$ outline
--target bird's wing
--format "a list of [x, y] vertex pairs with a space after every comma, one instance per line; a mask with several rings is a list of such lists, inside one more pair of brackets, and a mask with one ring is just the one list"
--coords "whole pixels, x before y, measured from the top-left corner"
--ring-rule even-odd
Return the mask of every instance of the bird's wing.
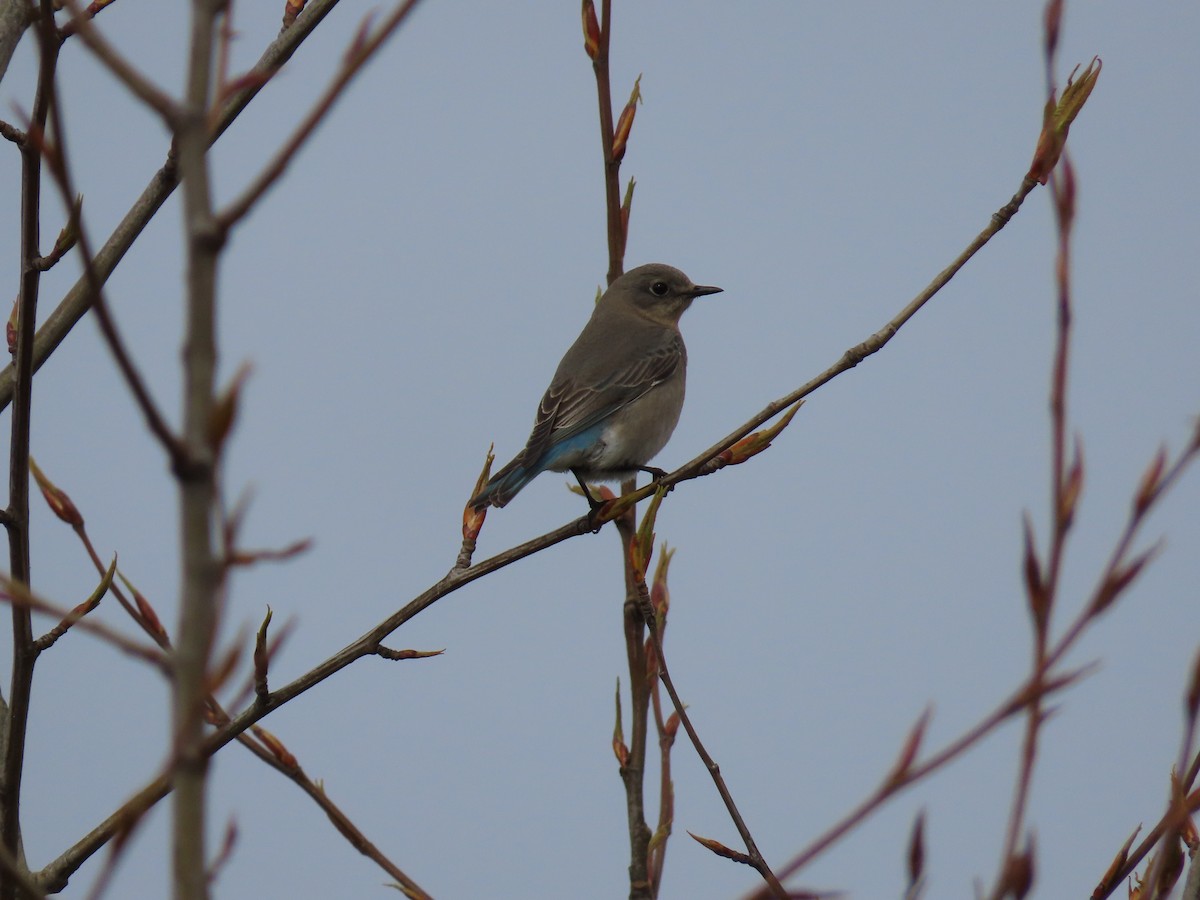
[[538, 459], [552, 445], [569, 438], [599, 423], [672, 376], [686, 359], [682, 337], [676, 332], [666, 341], [649, 352], [640, 354], [615, 371], [588, 384], [572, 379], [555, 379], [541, 400], [533, 429], [526, 447], [521, 455], [528, 463]]

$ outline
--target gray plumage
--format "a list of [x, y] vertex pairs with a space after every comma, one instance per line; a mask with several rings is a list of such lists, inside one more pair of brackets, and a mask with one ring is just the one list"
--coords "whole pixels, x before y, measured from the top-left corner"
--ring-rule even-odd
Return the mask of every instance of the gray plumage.
[[682, 271], [659, 263], [636, 268], [616, 279], [597, 303], [589, 322], [564, 356], [538, 408], [533, 431], [523, 451], [491, 479], [486, 487], [469, 502], [473, 507], [502, 506], [541, 471], [572, 471], [583, 485], [585, 479], [621, 479], [641, 469], [663, 448], [678, 422], [685, 394], [686, 350], [678, 325], [680, 317], [696, 297], [719, 292], [720, 288], [694, 284]]

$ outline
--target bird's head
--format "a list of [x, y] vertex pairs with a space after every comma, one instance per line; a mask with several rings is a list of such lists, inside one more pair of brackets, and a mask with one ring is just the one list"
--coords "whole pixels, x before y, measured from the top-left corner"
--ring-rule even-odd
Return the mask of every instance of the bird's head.
[[640, 315], [657, 323], [670, 326], [676, 325], [682, 314], [696, 297], [722, 292], [722, 288], [695, 284], [682, 271], [664, 264], [655, 263], [641, 266], [627, 272], [615, 280], [600, 300], [600, 304], [616, 307], [627, 306]]

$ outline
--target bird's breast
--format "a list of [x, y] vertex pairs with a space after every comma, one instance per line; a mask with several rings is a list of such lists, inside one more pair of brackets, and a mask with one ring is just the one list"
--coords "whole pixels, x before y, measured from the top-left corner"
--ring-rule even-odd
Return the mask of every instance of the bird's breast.
[[602, 432], [601, 439], [602, 446], [593, 464], [597, 470], [624, 470], [635, 469], [648, 463], [666, 444], [678, 423], [684, 399], [684, 379], [681, 373], [655, 387], [614, 414]]

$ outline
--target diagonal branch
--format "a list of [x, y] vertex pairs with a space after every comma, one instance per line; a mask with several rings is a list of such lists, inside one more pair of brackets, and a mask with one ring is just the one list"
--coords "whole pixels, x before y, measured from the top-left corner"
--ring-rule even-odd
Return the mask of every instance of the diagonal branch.
[[95, 26], [86, 11], [80, 8], [76, 0], [60, 0], [72, 16], [61, 33], [60, 41], [72, 34], [77, 33], [91, 51], [128, 90], [159, 114], [169, 128], [173, 128], [178, 123], [181, 113], [181, 106], [143, 74], [108, 41]]
[[368, 36], [361, 32], [353, 45], [345, 54], [341, 68], [326, 90], [286, 143], [282, 146], [260, 174], [228, 208], [218, 214], [220, 228], [227, 230], [245, 216], [253, 206], [282, 175], [291, 161], [344, 92], [347, 86], [364, 65], [396, 31], [420, 0], [404, 0], [374, 32]]
[[[211, 131], [210, 144], [215, 142], [337, 4], [340, 0], [311, 0], [304, 13], [267, 48], [251, 72], [255, 77], [244, 80], [246, 85], [223, 104]], [[94, 274], [103, 284], [146, 226], [180, 182], [173, 151], [104, 244], [94, 255]], [[32, 366], [34, 371], [40, 368], [90, 307], [93, 294], [86, 275], [75, 283], [38, 331], [32, 349]], [[0, 372], [0, 411], [13, 401], [15, 387], [15, 368], [10, 364]]]

